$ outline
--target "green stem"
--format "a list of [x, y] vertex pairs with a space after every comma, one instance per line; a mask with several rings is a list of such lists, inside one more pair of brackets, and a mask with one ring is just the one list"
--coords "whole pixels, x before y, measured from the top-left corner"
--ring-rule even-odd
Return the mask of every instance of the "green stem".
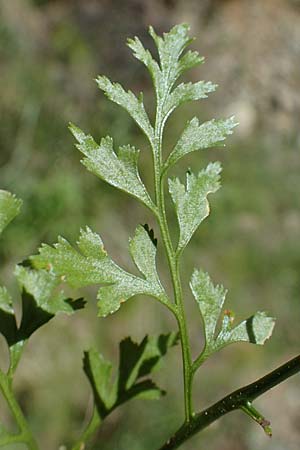
[[270, 421], [265, 418], [258, 410], [256, 410], [250, 401], [247, 401], [240, 409], [246, 414], [256, 422], [262, 427], [267, 436], [272, 437], [272, 431]]
[[175, 257], [175, 275], [179, 286], [178, 287], [178, 294], [175, 290], [175, 299], [177, 303], [178, 312], [177, 316], [177, 320], [180, 332], [182, 348], [183, 367], [184, 373], [184, 391], [185, 405], [186, 421], [189, 422], [193, 414], [192, 391], [193, 373], [192, 368], [192, 364], [191, 351], [189, 337], [187, 328], [186, 323], [187, 323], [183, 300], [178, 261], [177, 261]]
[[102, 421], [100, 417], [96, 407], [94, 407], [93, 415], [92, 416], [89, 423], [81, 435], [77, 442], [73, 445], [72, 450], [84, 450], [86, 447], [86, 443], [94, 434], [96, 432]]
[[157, 112], [155, 128], [155, 143], [153, 147], [154, 177], [155, 181], [155, 194], [158, 213], [157, 217], [167, 258], [173, 286], [174, 296], [176, 307], [175, 316], [179, 327], [182, 353], [183, 367], [184, 389], [185, 419], [186, 423], [189, 423], [193, 414], [192, 399], [192, 380], [193, 376], [192, 369], [192, 363], [190, 345], [186, 324], [186, 318], [183, 300], [181, 283], [179, 269], [179, 262], [173, 247], [166, 216], [164, 193], [164, 177], [162, 174], [162, 138], [164, 125], [164, 121], [161, 114], [163, 101], [157, 108]]
[[177, 307], [176, 317], [180, 333], [181, 344], [183, 364], [184, 390], [185, 416], [186, 422], [189, 422], [193, 414], [192, 403], [192, 367], [190, 345], [186, 324], [186, 317], [183, 302], [181, 285], [178, 264], [175, 257], [169, 234], [169, 232], [164, 213], [164, 209], [162, 209], [162, 220], [160, 220], [160, 228], [165, 247], [171, 275], [174, 293], [175, 302]]
[[[265, 376], [254, 382], [231, 393], [210, 407], [194, 415], [190, 423], [184, 423], [173, 435], [159, 450], [173, 450], [179, 447], [193, 436], [229, 412], [239, 409], [251, 416], [257, 422], [264, 427], [269, 427], [268, 423], [261, 414], [256, 411], [251, 405], [252, 401], [290, 377], [300, 372], [300, 354], [286, 363]], [[268, 435], [271, 429], [266, 429]]]
[[22, 443], [26, 442], [24, 440], [23, 434], [5, 434], [5, 435], [0, 437], [0, 447], [2, 447], [15, 443]]
[[206, 348], [204, 348], [202, 352], [200, 354], [194, 361], [192, 364], [192, 368], [193, 376], [199, 368], [205, 361], [208, 357], [209, 355], [210, 354], [206, 352]]
[[20, 433], [16, 435], [11, 435], [11, 438], [7, 438], [7, 441], [12, 442], [24, 442], [27, 446], [29, 450], [38, 450], [38, 445], [29, 428], [27, 422], [19, 405], [16, 399], [12, 390], [12, 379], [7, 375], [4, 372], [0, 371], [0, 388], [3, 395], [6, 400], [12, 414], [20, 430]]

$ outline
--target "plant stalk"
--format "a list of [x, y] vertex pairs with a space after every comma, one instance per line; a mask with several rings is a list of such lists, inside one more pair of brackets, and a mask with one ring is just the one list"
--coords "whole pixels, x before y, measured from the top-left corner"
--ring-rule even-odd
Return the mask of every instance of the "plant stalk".
[[257, 398], [266, 392], [292, 376], [300, 372], [300, 355], [297, 356], [265, 376], [254, 382], [231, 393], [210, 407], [194, 415], [190, 423], [184, 423], [164, 445], [158, 450], [173, 450], [181, 446], [183, 443], [221, 417], [230, 412], [239, 409], [243, 410]]
[[12, 382], [10, 377], [0, 370], [0, 389], [5, 399], [16, 422], [20, 430], [20, 433], [16, 435], [11, 435], [11, 440], [8, 436], [7, 442], [22, 442], [26, 444], [29, 450], [40, 450], [37, 443], [28, 426], [28, 424], [18, 403], [16, 399], [12, 390]]
[[192, 380], [193, 376], [190, 343], [186, 325], [186, 318], [183, 300], [178, 260], [175, 253], [171, 239], [168, 225], [166, 215], [164, 192], [164, 176], [162, 173], [162, 139], [164, 124], [161, 114], [161, 105], [158, 104], [155, 128], [155, 144], [153, 148], [154, 178], [155, 184], [155, 196], [158, 213], [157, 217], [167, 258], [172, 281], [176, 309], [175, 316], [179, 327], [182, 353], [183, 368], [184, 388], [185, 422], [189, 423], [193, 414], [192, 397]]
[[86, 447], [86, 443], [94, 434], [96, 432], [102, 421], [97, 410], [96, 406], [94, 406], [94, 409], [93, 414], [90, 420], [90, 421], [85, 429], [82, 433], [80, 437], [74, 445], [73, 444], [72, 450], [84, 450]]

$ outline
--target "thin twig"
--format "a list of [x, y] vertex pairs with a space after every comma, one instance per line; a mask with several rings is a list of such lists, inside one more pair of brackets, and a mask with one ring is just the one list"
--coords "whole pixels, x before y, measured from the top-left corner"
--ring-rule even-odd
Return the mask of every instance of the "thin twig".
[[176, 432], [159, 450], [172, 450], [177, 448], [194, 435], [224, 415], [234, 410], [242, 409], [254, 400], [266, 392], [300, 371], [300, 354], [283, 365], [256, 381], [231, 393], [210, 407], [195, 415], [190, 423], [182, 425]]

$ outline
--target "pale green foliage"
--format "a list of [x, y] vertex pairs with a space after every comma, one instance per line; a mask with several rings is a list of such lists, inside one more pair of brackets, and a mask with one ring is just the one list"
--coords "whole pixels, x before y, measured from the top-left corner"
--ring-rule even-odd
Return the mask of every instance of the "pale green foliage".
[[182, 104], [189, 101], [193, 101], [202, 99], [207, 98], [208, 94], [215, 91], [218, 85], [209, 82], [200, 81], [196, 83], [180, 83], [170, 94], [167, 98], [164, 104], [163, 114], [168, 117], [173, 111], [176, 108]]
[[[176, 26], [162, 37], [156, 35], [152, 27], [149, 31], [157, 47], [159, 55], [159, 63], [155, 60], [149, 51], [145, 49], [138, 38], [130, 39], [128, 43], [136, 58], [143, 62], [150, 72], [154, 83], [157, 100], [157, 109], [155, 127], [153, 127], [144, 107], [142, 95], [138, 98], [130, 91], [126, 91], [120, 84], [111, 82], [106, 76], [99, 76], [96, 81], [99, 87], [109, 99], [126, 109], [148, 138], [155, 160], [161, 152], [159, 141], [165, 123], [172, 111], [184, 102], [204, 98], [216, 89], [216, 85], [210, 82], [185, 83], [175, 84], [180, 76], [187, 70], [203, 62], [204, 58], [200, 57], [197, 52], [189, 51], [183, 55], [184, 50], [192, 41], [188, 34], [189, 27], [185, 24]], [[97, 245], [101, 249], [103, 245], [100, 239], [93, 251], [93, 256], [80, 244], [84, 235], [82, 231], [79, 242], [80, 252], [74, 250], [70, 244], [61, 238], [54, 248], [45, 245], [41, 250], [41, 254], [33, 260], [37, 267], [45, 267], [50, 264], [55, 273], [65, 277], [71, 285], [78, 287], [94, 284], [107, 284], [98, 290], [99, 314], [104, 316], [117, 310], [122, 302], [137, 294], [147, 294], [155, 297], [164, 303], [169, 304], [157, 276], [154, 260], [154, 250], [150, 247], [150, 253], [144, 258], [144, 251], [140, 252], [141, 258], [134, 254], [134, 248], [139, 239], [137, 233], [130, 245], [132, 256], [146, 279], [142, 279], [126, 272], [114, 263], [105, 252], [95, 255]], [[137, 165], [139, 151], [128, 145], [120, 147], [117, 153], [113, 150], [113, 141], [111, 137], [102, 138], [98, 145], [91, 136], [84, 133], [77, 127], [71, 125], [71, 130], [78, 142], [77, 147], [85, 156], [82, 162], [92, 172], [108, 183], [128, 193], [141, 201], [157, 215], [158, 211], [140, 178]], [[206, 198], [209, 192], [215, 192], [219, 185], [218, 176], [221, 167], [216, 163], [197, 175], [188, 175], [186, 191], [179, 181], [170, 181], [170, 190], [177, 212], [180, 229], [178, 251], [183, 249], [200, 223], [210, 213]], [[216, 145], [223, 141], [236, 124], [233, 118], [225, 120], [212, 121], [199, 125], [198, 119], [194, 118], [190, 121], [161, 170], [161, 176], [180, 158], [191, 151]], [[145, 243], [150, 240], [143, 231], [142, 235]], [[90, 231], [85, 236], [93, 236]]]
[[194, 40], [188, 36], [189, 28], [188, 24], [181, 24], [173, 27], [168, 33], [164, 33], [162, 37], [158, 36], [152, 26], [148, 29], [157, 47], [159, 55], [161, 72], [165, 85], [172, 87], [178, 78], [187, 70], [199, 64], [204, 61], [204, 58], [199, 56], [197, 52], [188, 51], [181, 59], [180, 57], [185, 48]]
[[15, 216], [19, 213], [22, 203], [22, 201], [18, 199], [8, 191], [0, 190], [0, 234], [12, 219], [13, 220]]
[[164, 167], [168, 168], [175, 164], [180, 158], [189, 153], [200, 149], [204, 149], [219, 145], [225, 140], [226, 136], [232, 134], [232, 130], [237, 124], [233, 117], [225, 120], [212, 120], [199, 125], [198, 119], [194, 118], [190, 121], [188, 123], [181, 136], [167, 160]]
[[[38, 449], [37, 445], [16, 398], [13, 392], [13, 382], [15, 373], [22, 355], [25, 344], [35, 331], [48, 322], [59, 312], [70, 313], [84, 306], [84, 302], [80, 299], [75, 301], [65, 298], [63, 293], [58, 287], [61, 282], [55, 274], [42, 270], [34, 270], [27, 266], [16, 266], [15, 275], [18, 281], [21, 295], [21, 308], [17, 307], [17, 315], [15, 309], [13, 299], [5, 287], [0, 286], [0, 332], [6, 341], [9, 357], [9, 364], [7, 370], [0, 369], [0, 390], [8, 406], [17, 426], [14, 431], [8, 432], [0, 423], [0, 446], [19, 443], [24, 443], [28, 449]], [[18, 213], [22, 202], [8, 192], [0, 190], [0, 234], [4, 228]]]
[[[99, 235], [87, 228], [81, 231], [76, 249], [62, 237], [55, 246], [43, 245], [38, 255], [31, 258], [33, 264], [43, 275], [66, 281], [72, 286], [79, 288], [91, 285], [100, 285], [97, 297], [100, 316], [105, 316], [118, 310], [121, 304], [136, 295], [150, 295], [165, 305], [175, 314], [180, 330], [180, 336], [183, 352], [186, 419], [191, 418], [192, 410], [187, 386], [191, 386], [194, 372], [209, 355], [229, 344], [242, 341], [263, 344], [273, 331], [274, 319], [261, 312], [235, 326], [230, 312], [226, 311], [219, 327], [219, 323], [226, 294], [222, 286], [214, 286], [205, 272], [195, 271], [191, 280], [191, 288], [198, 304], [203, 321], [205, 340], [205, 347], [196, 360], [192, 361], [189, 341], [186, 328], [178, 267], [179, 258], [200, 224], [209, 214], [208, 194], [215, 192], [219, 189], [221, 167], [219, 163], [211, 163], [197, 174], [187, 171], [186, 186], [177, 179], [169, 179], [169, 190], [175, 209], [179, 226], [179, 236], [176, 252], [173, 248], [168, 228], [164, 200], [163, 182], [167, 171], [184, 156], [194, 151], [221, 145], [237, 124], [233, 117], [227, 119], [211, 120], [201, 124], [196, 117], [188, 122], [165, 162], [162, 153], [162, 144], [164, 127], [169, 116], [177, 107], [188, 101], [203, 99], [217, 88], [212, 82], [178, 83], [179, 77], [187, 70], [205, 61], [197, 52], [183, 52], [192, 40], [188, 37], [188, 25], [178, 25], [160, 38], [150, 27], [150, 33], [158, 50], [159, 63], [136, 37], [127, 42], [134, 54], [148, 69], [152, 78], [156, 95], [156, 109], [155, 124], [152, 125], [144, 106], [142, 93], [138, 98], [130, 91], [126, 91], [119, 83], [113, 83], [105, 76], [97, 77], [97, 84], [109, 99], [121, 106], [128, 112], [147, 137], [153, 154], [154, 171], [155, 203], [151, 198], [139, 175], [138, 166], [139, 151], [130, 145], [123, 145], [115, 152], [112, 137], [102, 138], [99, 144], [74, 125], [69, 126], [78, 143], [77, 147], [84, 155], [82, 162], [90, 171], [106, 182], [138, 199], [151, 210], [159, 223], [162, 239], [168, 258], [174, 290], [175, 304], [172, 304], [161, 283], [156, 268], [156, 241], [150, 228], [138, 226], [129, 244], [131, 257], [141, 275], [137, 276], [124, 270], [110, 258]], [[168, 349], [177, 342], [177, 334], [173, 334], [152, 338], [146, 337], [140, 344], [136, 344], [129, 338], [121, 342], [119, 368], [117, 374], [112, 378], [112, 365], [93, 349], [84, 354], [84, 369], [93, 389], [95, 409], [91, 423], [99, 424], [115, 407], [134, 397], [158, 398], [162, 392], [148, 376]], [[37, 273], [31, 273], [27, 288], [33, 292]], [[64, 299], [58, 296], [57, 303], [63, 305]], [[23, 274], [24, 268], [19, 270], [19, 278]], [[5, 298], [7, 294], [3, 291], [1, 296]]]
[[129, 145], [120, 147], [117, 155], [113, 149], [113, 141], [111, 137], [102, 138], [99, 146], [90, 135], [86, 135], [78, 128], [71, 124], [70, 129], [78, 142], [77, 147], [86, 157], [81, 162], [93, 173], [105, 181], [114, 186], [141, 200], [147, 206], [152, 210], [154, 206], [147, 191], [140, 178], [137, 166], [139, 151]]
[[149, 71], [153, 81], [156, 91], [155, 93], [160, 92], [161, 84], [162, 77], [161, 70], [158, 63], [154, 59], [151, 54], [150, 50], [145, 49], [139, 38], [137, 37], [131, 39], [129, 38], [127, 42], [128, 47], [133, 51], [133, 55], [144, 64]]
[[125, 271], [112, 261], [105, 250], [100, 236], [88, 229], [81, 231], [78, 243], [78, 250], [74, 249], [65, 239], [59, 238], [59, 242], [52, 247], [43, 245], [38, 256], [31, 257], [35, 267], [43, 268], [48, 267], [58, 275], [63, 277], [72, 287], [82, 287], [95, 284], [104, 284], [108, 286], [99, 287], [98, 296], [99, 315], [105, 316], [118, 310], [121, 304], [130, 298], [138, 294], [145, 294], [154, 297], [166, 303], [166, 296], [157, 275], [155, 263], [156, 249], [147, 232], [143, 227], [139, 226], [130, 242], [130, 252], [134, 262], [145, 278], [138, 277]]
[[0, 309], [8, 313], [12, 313], [14, 312], [13, 307], [13, 301], [10, 295], [5, 286], [0, 286]]
[[130, 252], [135, 264], [138, 269], [144, 276], [148, 280], [152, 282], [157, 285], [161, 284], [160, 283], [156, 269], [156, 247], [144, 227], [138, 226], [135, 233], [134, 237], [130, 241]]
[[[17, 266], [15, 270], [15, 275], [18, 281], [19, 286], [22, 298], [22, 313], [21, 320], [17, 320], [12, 298], [8, 291], [5, 287], [0, 286], [0, 332], [4, 337], [9, 348], [10, 358], [10, 364], [8, 376], [12, 376], [18, 364], [24, 344], [35, 331], [50, 320], [59, 312], [70, 313], [83, 306], [82, 302], [72, 302], [66, 298], [62, 291], [57, 289], [61, 281], [51, 272], [33, 270], [28, 267]], [[22, 202], [9, 193], [5, 191], [0, 191], [0, 209], [1, 231], [18, 213]]]
[[171, 347], [177, 344], [178, 340], [178, 333], [171, 333], [164, 335], [145, 337], [140, 344], [135, 343], [129, 338], [124, 339], [120, 344], [119, 367], [116, 375], [112, 379], [112, 364], [104, 359], [94, 348], [85, 353], [84, 360], [84, 370], [89, 379], [93, 390], [96, 408], [99, 416], [103, 419], [115, 408], [121, 404], [133, 398], [158, 399], [164, 393], [148, 376], [153, 373], [160, 363], [162, 358]]
[[150, 72], [156, 91], [158, 105], [162, 104], [164, 120], [165, 121], [174, 109], [185, 101], [193, 100], [197, 100], [201, 98], [206, 98], [207, 94], [217, 87], [211, 83], [199, 82], [195, 84], [188, 83], [186, 84], [182, 83], [171, 92], [172, 88], [179, 77], [187, 70], [203, 62], [204, 58], [199, 56], [197, 52], [187, 52], [180, 60], [180, 57], [186, 46], [190, 44], [192, 40], [188, 35], [189, 26], [182, 24], [174, 27], [169, 33], [165, 33], [163, 38], [156, 35], [156, 34], [151, 26], [149, 31], [158, 49], [160, 60], [160, 65], [154, 60], [150, 52], [144, 48], [141, 42], [137, 37], [128, 40], [128, 45], [133, 51], [136, 58], [143, 62]]
[[103, 76], [99, 76], [96, 80], [99, 88], [104, 91], [108, 98], [119, 105], [126, 109], [131, 116], [135, 121], [151, 142], [153, 139], [153, 129], [150, 123], [150, 121], [144, 107], [143, 100], [141, 95], [139, 99], [130, 91], [126, 92], [119, 83], [112, 83], [107, 77]]
[[59, 287], [61, 283], [61, 280], [51, 272], [43, 270], [34, 270], [27, 267], [20, 266], [16, 266], [15, 273], [19, 286], [20, 291], [24, 291], [35, 299], [37, 307], [54, 315], [60, 312], [62, 312], [70, 314], [74, 312], [74, 309], [71, 302], [66, 301], [66, 297], [63, 291]]
[[215, 344], [215, 348], [218, 349], [231, 343], [238, 342], [247, 342], [255, 344], [262, 345], [271, 337], [275, 323], [275, 319], [267, 315], [266, 312], [262, 312], [258, 311], [252, 316], [233, 327], [232, 324], [232, 319], [229, 314], [224, 314], [220, 332], [217, 337]]
[[[211, 120], [200, 124], [196, 117], [189, 121], [167, 159], [163, 162], [161, 143], [165, 124], [171, 112], [185, 102], [204, 98], [216, 89], [216, 85], [210, 82], [201, 81], [194, 83], [178, 83], [179, 78], [185, 71], [205, 61], [194, 51], [183, 52], [192, 41], [188, 34], [189, 27], [184, 24], [176, 26], [160, 38], [150, 26], [149, 32], [158, 50], [159, 61], [155, 60], [137, 37], [127, 42], [135, 57], [143, 63], [151, 74], [157, 99], [155, 124], [152, 125], [144, 106], [142, 94], [138, 98], [130, 91], [126, 91], [120, 84], [111, 82], [106, 76], [99, 76], [96, 81], [99, 87], [109, 99], [126, 109], [147, 137], [153, 153], [155, 176], [162, 180], [168, 169], [182, 157], [191, 152], [223, 144], [226, 137], [231, 134], [237, 123], [232, 116], [227, 119]], [[40, 255], [32, 258], [34, 265], [39, 268], [47, 268], [75, 287], [83, 287], [92, 284], [101, 284], [98, 293], [99, 315], [105, 316], [118, 310], [121, 304], [137, 294], [147, 294], [157, 299], [172, 309], [171, 303], [160, 282], [157, 274], [155, 261], [156, 249], [147, 232], [142, 227], [138, 227], [134, 236], [130, 241], [130, 251], [132, 258], [143, 277], [129, 273], [117, 265], [108, 255], [99, 236], [88, 229], [81, 231], [77, 250], [62, 238], [52, 247], [45, 245], [40, 249]], [[85, 156], [82, 162], [89, 170], [108, 183], [135, 197], [148, 207], [160, 221], [162, 212], [157, 201], [161, 194], [156, 190], [156, 203], [153, 202], [138, 173], [138, 159], [139, 151], [130, 145], [122, 146], [115, 153], [111, 137], [102, 138], [99, 144], [72, 124], [70, 128], [78, 142], [77, 147]], [[176, 210], [179, 227], [179, 235], [176, 257], [181, 253], [200, 224], [209, 214], [208, 194], [216, 191], [219, 187], [220, 163], [213, 163], [196, 175], [189, 171], [185, 186], [177, 179], [169, 179], [169, 190]], [[200, 283], [197, 294], [201, 301], [201, 309], [206, 330], [212, 331], [210, 323], [216, 324], [220, 314], [220, 310], [215, 302], [216, 317], [212, 314], [210, 297]], [[219, 346], [234, 340], [246, 340], [245, 324], [228, 331], [224, 324], [217, 341], [211, 336], [207, 339]], [[260, 336], [256, 325], [262, 328], [263, 315], [253, 318], [256, 335]], [[256, 340], [260, 343], [265, 339], [261, 337]], [[267, 322], [266, 329], [268, 334], [270, 330]], [[207, 305], [208, 310], [207, 314], [203, 305]]]
[[[195, 372], [206, 358], [223, 347], [235, 342], [246, 342], [262, 344], [271, 336], [275, 320], [262, 311], [234, 326], [232, 313], [226, 310], [221, 318], [226, 292], [222, 286], [214, 286], [207, 273], [194, 270], [190, 285], [203, 320], [205, 343], [203, 350], [196, 359], [192, 360], [179, 267], [181, 254], [200, 224], [209, 214], [208, 194], [216, 192], [220, 184], [220, 163], [212, 163], [196, 174], [188, 170], [185, 185], [177, 178], [169, 180], [169, 190], [175, 209], [179, 226], [179, 234], [177, 250], [173, 246], [167, 219], [164, 194], [164, 182], [167, 171], [184, 156], [195, 151], [221, 145], [237, 124], [233, 117], [200, 123], [197, 118], [190, 119], [166, 160], [162, 151], [164, 127], [170, 114], [183, 103], [205, 98], [218, 87], [210, 82], [178, 83], [178, 79], [185, 71], [205, 61], [194, 51], [183, 52], [192, 41], [188, 34], [189, 27], [184, 24], [174, 27], [160, 38], [151, 27], [149, 31], [158, 50], [159, 61], [155, 60], [149, 50], [145, 49], [138, 38], [127, 41], [134, 54], [148, 69], [153, 81], [156, 97], [156, 121], [152, 124], [144, 106], [142, 93], [138, 96], [102, 75], [95, 81], [109, 99], [125, 109], [144, 133], [150, 144], [153, 159], [155, 202], [150, 196], [139, 175], [138, 166], [139, 151], [130, 145], [122, 145], [115, 151], [112, 137], [103, 137], [99, 143], [71, 123], [70, 129], [78, 142], [76, 146], [84, 156], [82, 162], [87, 169], [106, 182], [136, 198], [151, 210], [160, 228], [162, 241], [169, 265], [174, 297], [173, 303], [162, 286], [156, 267], [156, 239], [148, 226], [138, 226], [129, 244], [130, 255], [141, 275], [136, 275], [128, 272], [115, 263], [109, 256], [99, 235], [88, 228], [81, 230], [76, 249], [61, 236], [53, 247], [43, 243], [38, 255], [29, 258], [34, 268], [19, 266], [15, 271], [22, 294], [22, 314], [20, 322], [16, 321], [12, 299], [5, 288], [0, 287], [0, 329], [10, 349], [10, 367], [5, 380], [12, 384], [12, 376], [17, 366], [24, 342], [39, 328], [60, 312], [70, 313], [83, 306], [81, 299], [75, 302], [65, 298], [59, 286], [64, 281], [76, 288], [100, 284], [97, 297], [100, 316], [105, 316], [118, 310], [121, 304], [136, 295], [148, 295], [163, 303], [175, 316], [180, 332], [145, 338], [138, 345], [128, 338], [121, 342], [118, 371], [112, 376], [112, 364], [94, 349], [84, 354], [84, 369], [94, 393], [94, 413], [74, 450], [85, 448], [87, 439], [92, 435], [105, 417], [119, 405], [133, 398], [159, 398], [163, 393], [149, 377], [159, 364], [162, 357], [180, 338], [182, 349], [184, 384], [185, 423], [179, 434], [187, 427], [187, 435], [193, 432], [196, 418], [192, 406], [192, 383]], [[7, 192], [0, 191], [0, 232], [19, 211], [20, 202]], [[31, 438], [29, 447], [38, 448]]]
[[71, 314], [74, 310], [83, 307], [82, 301], [72, 301], [66, 298], [62, 291], [57, 288], [61, 281], [52, 273], [41, 270], [33, 270], [27, 267], [17, 266], [15, 272], [19, 285], [22, 296], [22, 313], [21, 322], [18, 321], [14, 310], [12, 298], [5, 287], [0, 287], [0, 332], [5, 338], [9, 347], [25, 341], [39, 328], [60, 312]]
[[268, 316], [263, 312], [258, 312], [251, 317], [235, 326], [233, 324], [234, 318], [231, 312], [227, 310], [225, 311], [219, 332], [217, 332], [218, 321], [221, 315], [226, 295], [226, 290], [220, 285], [214, 286], [208, 274], [202, 271], [195, 270], [192, 276], [190, 285], [200, 310], [204, 325], [205, 343], [204, 356], [207, 357], [214, 352], [229, 344], [242, 341], [262, 345], [271, 336], [275, 322], [273, 318]]
[[205, 170], [200, 171], [197, 176], [188, 171], [186, 177], [186, 187], [180, 182], [178, 178], [173, 179], [169, 179], [169, 191], [175, 206], [180, 232], [177, 250], [179, 251], [185, 248], [194, 233], [200, 224], [209, 214], [209, 204], [207, 200], [207, 195], [210, 193], [216, 192], [220, 185], [219, 178], [221, 167], [219, 163], [210, 163]]

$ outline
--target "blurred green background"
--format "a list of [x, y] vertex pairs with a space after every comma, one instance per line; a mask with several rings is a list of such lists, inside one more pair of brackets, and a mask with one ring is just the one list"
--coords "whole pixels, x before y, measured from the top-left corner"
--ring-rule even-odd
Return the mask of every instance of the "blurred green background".
[[[1, 278], [16, 293], [12, 272], [14, 265], [36, 251], [41, 241], [53, 243], [59, 233], [74, 242], [80, 227], [87, 224], [100, 233], [112, 256], [125, 267], [130, 267], [127, 243], [137, 224], [146, 222], [157, 229], [149, 213], [132, 199], [106, 185], [83, 168], [66, 124], [72, 121], [97, 138], [110, 133], [119, 144], [132, 143], [142, 149], [140, 164], [145, 183], [151, 188], [152, 180], [149, 151], [139, 131], [127, 115], [103, 96], [92, 79], [102, 73], [136, 92], [143, 90], [149, 112], [154, 113], [150, 78], [125, 45], [127, 37], [138, 35], [146, 45], [153, 46], [146, 30], [151, 23], [159, 33], [177, 23], [188, 22], [197, 41], [192, 46], [207, 58], [205, 65], [189, 73], [189, 80], [205, 79], [218, 83], [220, 88], [206, 100], [182, 107], [169, 121], [165, 144], [168, 151], [179, 135], [187, 119], [196, 114], [201, 120], [235, 114], [240, 124], [233, 138], [228, 139], [226, 149], [210, 150], [188, 156], [172, 173], [183, 176], [187, 165], [196, 171], [213, 159], [223, 163], [223, 187], [211, 200], [212, 214], [200, 228], [184, 256], [183, 275], [194, 352], [200, 351], [202, 340], [201, 322], [188, 289], [188, 280], [195, 265], [209, 271], [214, 281], [223, 283], [229, 291], [226, 304], [235, 310], [237, 318], [243, 318], [260, 308], [278, 317], [274, 336], [262, 349], [239, 344], [224, 350], [205, 364], [195, 381], [195, 404], [200, 410], [229, 391], [260, 376], [299, 352], [300, 286], [300, 130], [299, 126], [300, 102], [300, 0], [295, 0], [56, 0], [0, 0], [0, 62], [1, 66], [0, 103], [0, 186], [17, 194], [24, 202], [21, 215], [11, 224], [0, 240]], [[61, 316], [36, 333], [26, 350], [15, 384], [19, 399], [43, 450], [52, 450], [69, 444], [78, 434], [89, 413], [91, 398], [88, 384], [82, 372], [82, 351], [96, 344], [106, 357], [117, 361], [119, 341], [128, 334], [139, 340], [147, 333], [163, 332], [176, 326], [166, 310], [148, 298], [130, 300], [117, 314], [105, 319], [96, 318], [95, 290], [84, 291], [88, 301], [88, 307], [71, 318]], [[170, 352], [157, 379], [170, 393], [160, 402], [135, 401], [123, 407], [109, 418], [91, 448], [105, 450], [154, 450], [182, 421], [182, 382], [180, 352], [178, 348]], [[274, 432], [272, 441], [268, 440], [261, 430], [240, 413], [232, 413], [183, 446], [184, 449], [233, 450], [298, 450], [300, 439], [299, 375], [262, 398], [256, 403], [272, 421]], [[5, 405], [0, 403], [0, 418], [9, 423]], [[177, 231], [175, 219], [170, 208], [170, 223], [175, 236]], [[159, 264], [168, 284], [165, 260], [161, 257]]]

